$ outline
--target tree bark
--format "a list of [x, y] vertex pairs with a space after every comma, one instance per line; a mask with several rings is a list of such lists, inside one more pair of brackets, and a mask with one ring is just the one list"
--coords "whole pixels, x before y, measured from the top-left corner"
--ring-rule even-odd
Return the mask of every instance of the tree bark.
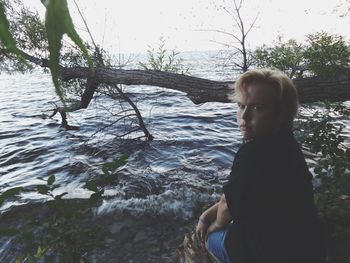
[[[135, 85], [148, 85], [162, 87], [186, 93], [193, 103], [198, 104], [209, 102], [221, 102], [225, 103], [232, 102], [230, 98], [233, 93], [234, 81], [216, 81], [190, 76], [179, 74], [158, 71], [144, 70], [130, 70], [116, 69], [101, 67], [95, 68], [95, 83], [102, 83], [112, 85], [116, 84]], [[350, 71], [327, 77], [313, 77], [293, 80], [298, 90], [301, 103], [305, 103], [328, 100], [329, 101], [343, 101], [350, 100]], [[73, 68], [61, 68], [61, 77], [63, 81], [78, 78], [89, 78], [89, 69], [85, 67], [75, 67]], [[88, 105], [89, 101], [85, 97], [84, 105]]]
[[[196, 104], [213, 101], [220, 102], [230, 102], [227, 96], [233, 92], [233, 82], [228, 82], [216, 81], [179, 74], [159, 71], [145, 70], [131, 70], [115, 69], [99, 67], [95, 69], [95, 77], [97, 82], [112, 85], [116, 84], [135, 85], [146, 85], [162, 87], [187, 93], [187, 96]], [[83, 67], [77, 67], [73, 68], [61, 68], [61, 77], [63, 81], [78, 78], [87, 78], [89, 70]]]
[[301, 103], [306, 103], [326, 100], [335, 102], [340, 101], [346, 101], [350, 100], [350, 71], [346, 71], [335, 75], [322, 77], [313, 77], [294, 80], [294, 82], [298, 90], [299, 95]]
[[[104, 66], [97, 67], [92, 71], [87, 67], [66, 67], [60, 66], [61, 77], [62, 81], [79, 78], [88, 80], [87, 87], [81, 99], [80, 105], [75, 105], [71, 110], [88, 107], [89, 104], [100, 83], [112, 85], [118, 84], [133, 85], [148, 85], [162, 87], [183, 92], [196, 104], [208, 102], [221, 102], [225, 103], [232, 102], [231, 98], [233, 93], [234, 81], [216, 81], [180, 74], [159, 71], [145, 70], [127, 70], [103, 67]], [[329, 76], [323, 77], [314, 77], [295, 79], [294, 82], [298, 90], [300, 102], [305, 103], [328, 100], [333, 102], [350, 100], [350, 70]], [[24, 58], [33, 63], [42, 67], [48, 67], [48, 59], [37, 58], [21, 51]]]

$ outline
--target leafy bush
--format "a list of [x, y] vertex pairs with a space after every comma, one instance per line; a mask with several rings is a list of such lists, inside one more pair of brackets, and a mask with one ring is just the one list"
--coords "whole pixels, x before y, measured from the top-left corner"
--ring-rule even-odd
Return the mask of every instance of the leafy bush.
[[307, 44], [305, 45], [298, 44], [295, 40], [292, 39], [285, 41], [279, 36], [276, 43], [271, 47], [264, 45], [256, 49], [254, 54], [256, 67], [272, 67], [277, 68], [283, 71], [292, 78], [295, 77], [301, 77], [305, 71], [312, 75], [329, 75], [350, 69], [350, 46], [342, 36], [338, 35], [334, 35], [324, 32], [320, 32], [318, 33], [307, 35]]
[[316, 75], [330, 75], [350, 68], [350, 48], [349, 44], [345, 41], [344, 37], [339, 35], [332, 35], [328, 33], [324, 32], [318, 32], [318, 33], [307, 35], [307, 44], [304, 54], [303, 54], [309, 69]]
[[[315, 178], [318, 182], [315, 191], [315, 201], [322, 219], [326, 227], [327, 232], [330, 237], [330, 247], [335, 246], [334, 244], [344, 242], [350, 242], [350, 150], [344, 143], [343, 130], [345, 126], [336, 120], [343, 118], [348, 118], [350, 115], [350, 109], [341, 104], [333, 104], [325, 102], [323, 106], [317, 106], [317, 110], [311, 108], [312, 116], [304, 119], [300, 119], [297, 124], [299, 128], [297, 135], [299, 139], [308, 149], [314, 156], [313, 158], [315, 162], [314, 169]], [[338, 253], [330, 250], [330, 262], [337, 262], [333, 259]]]
[[279, 36], [273, 47], [268, 47], [266, 44], [256, 49], [254, 53], [254, 56], [256, 64], [259, 67], [277, 68], [285, 72], [292, 79], [296, 74], [301, 73], [298, 69], [303, 63], [303, 45], [299, 44], [293, 39], [289, 39], [288, 41], [284, 42], [281, 36]]

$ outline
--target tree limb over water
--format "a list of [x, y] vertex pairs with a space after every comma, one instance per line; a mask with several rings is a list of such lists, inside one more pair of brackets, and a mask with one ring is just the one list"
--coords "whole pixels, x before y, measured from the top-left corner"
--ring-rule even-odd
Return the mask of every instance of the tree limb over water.
[[[233, 92], [234, 81], [216, 81], [180, 74], [159, 71], [145, 70], [131, 70], [115, 69], [103, 67], [97, 67], [95, 70], [95, 81], [100, 84], [106, 84], [145, 85], [156, 86], [179, 91], [186, 93], [193, 103], [198, 104], [209, 102], [221, 102], [225, 103], [232, 102], [230, 98]], [[299, 79], [295, 79], [294, 81], [299, 93], [301, 103], [307, 103], [325, 100], [332, 101], [343, 101], [350, 100], [350, 72], [344, 72], [328, 77], [314, 77]], [[61, 79], [65, 81], [78, 78], [86, 80], [89, 76], [89, 68], [85, 67], [74, 67], [72, 68], [61, 68]], [[87, 107], [91, 99], [83, 99], [80, 104]], [[90, 95], [85, 97], [93, 98]], [[89, 90], [89, 92], [94, 92], [94, 90]]]
[[[116, 85], [114, 84], [137, 85], [145, 85], [161, 87], [186, 93], [190, 100], [195, 104], [199, 104], [209, 102], [217, 102], [228, 103], [233, 101], [230, 98], [233, 93], [234, 81], [217, 81], [181, 74], [168, 72], [149, 70], [127, 70], [116, 68], [102, 67], [95, 67], [93, 79], [91, 79], [91, 70], [87, 67], [66, 67], [60, 66], [60, 76], [62, 81], [66, 81], [74, 79], [87, 79], [89, 84], [94, 85], [87, 85], [79, 104], [74, 107], [73, 110], [83, 108], [87, 108], [99, 84]], [[350, 100], [350, 71], [344, 71], [337, 74], [325, 77], [320, 76], [296, 79], [293, 80], [298, 90], [301, 103], [307, 103], [326, 100], [331, 101], [345, 101]], [[49, 62], [45, 59], [40, 59], [25, 53], [21, 52], [24, 57], [29, 61], [42, 67], [47, 67]]]
[[[102, 67], [95, 68], [95, 79], [98, 83], [110, 85], [118, 84], [133, 85], [145, 85], [156, 86], [179, 91], [185, 92], [190, 99], [196, 104], [208, 102], [230, 102], [227, 94], [232, 94], [233, 88], [233, 82], [216, 81], [180, 74], [160, 71], [146, 70], [132, 70], [114, 69]], [[66, 81], [78, 78], [88, 78], [89, 74], [89, 68], [85, 67], [76, 67], [72, 68], [61, 68], [61, 80]], [[82, 101], [81, 105], [87, 105], [86, 101]]]

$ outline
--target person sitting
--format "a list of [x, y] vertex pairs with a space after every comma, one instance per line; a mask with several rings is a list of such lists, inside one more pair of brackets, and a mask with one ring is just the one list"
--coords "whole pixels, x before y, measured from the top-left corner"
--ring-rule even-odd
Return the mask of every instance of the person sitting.
[[239, 77], [235, 84], [235, 99], [238, 105], [237, 118], [237, 123], [243, 137], [243, 143], [235, 156], [228, 182], [223, 187], [223, 193], [220, 200], [201, 214], [196, 229], [196, 234], [206, 245], [208, 252], [221, 262], [246, 263], [324, 263], [325, 255], [323, 232], [317, 213], [313, 195], [312, 176], [309, 171], [300, 147], [295, 139], [292, 131], [293, 121], [298, 109], [298, 98], [297, 91], [292, 81], [283, 73], [277, 70], [265, 69], [247, 71]]

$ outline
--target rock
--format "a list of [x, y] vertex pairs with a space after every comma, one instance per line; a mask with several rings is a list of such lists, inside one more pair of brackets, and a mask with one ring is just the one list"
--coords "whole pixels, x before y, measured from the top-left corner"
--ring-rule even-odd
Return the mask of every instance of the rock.
[[146, 232], [141, 231], [143, 232], [138, 232], [135, 237], [133, 241], [134, 242], [136, 243], [137, 242], [146, 240], [148, 238], [148, 234], [147, 236]]
[[124, 227], [125, 225], [122, 223], [114, 222], [116, 223], [114, 223], [108, 227], [108, 228], [110, 232], [110, 233], [115, 234], [121, 233], [120, 232]]
[[198, 239], [193, 230], [191, 233], [187, 233], [185, 236], [183, 243], [177, 248], [176, 253], [176, 262], [181, 263], [215, 263], [219, 261], [217, 261], [213, 258], [211, 256], [206, 249], [204, 244]]
[[110, 244], [114, 242], [114, 239], [108, 238], [107, 237], [104, 241], [106, 242], [104, 243]]

